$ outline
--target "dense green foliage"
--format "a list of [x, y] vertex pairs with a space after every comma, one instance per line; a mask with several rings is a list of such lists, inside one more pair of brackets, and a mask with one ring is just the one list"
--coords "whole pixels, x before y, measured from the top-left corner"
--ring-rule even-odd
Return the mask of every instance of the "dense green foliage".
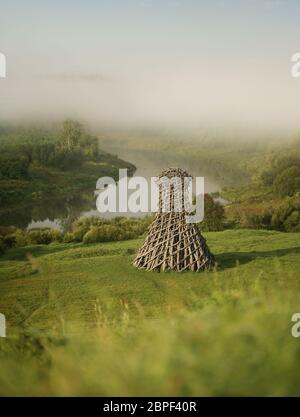
[[208, 233], [205, 237], [219, 265], [216, 271], [200, 273], [155, 273], [135, 269], [130, 262], [142, 240], [84, 245], [80, 243], [66, 244], [35, 245], [7, 251], [0, 261], [0, 309], [7, 317], [7, 339], [0, 339], [0, 395], [15, 395], [226, 395], [299, 395], [300, 380], [298, 366], [300, 350], [299, 340], [291, 337], [292, 315], [299, 310], [300, 234], [285, 234], [278, 232], [240, 230]]
[[129, 176], [133, 174], [135, 166], [99, 149], [97, 138], [91, 135], [77, 122], [67, 119], [59, 128], [13, 128], [0, 130], [0, 224], [13, 225], [25, 227], [33, 220], [43, 220], [47, 218], [51, 220], [69, 218], [72, 222], [79, 212], [90, 209], [93, 203], [93, 192], [98, 178], [102, 176], [110, 176], [118, 180], [119, 168], [127, 168]]
[[[111, 241], [117, 241], [130, 239], [138, 237], [144, 233], [149, 225], [152, 217], [138, 218], [133, 218], [117, 217], [110, 220], [105, 220], [98, 217], [84, 217], [74, 222], [72, 229], [73, 241], [87, 243], [91, 243]], [[71, 237], [69, 233], [68, 239], [70, 242]]]
[[243, 227], [257, 229], [271, 229], [288, 232], [298, 232], [300, 228], [300, 165], [299, 146], [292, 145], [285, 150], [286, 155], [284, 157], [275, 155], [270, 158], [267, 153], [265, 157], [267, 168], [261, 169], [261, 174], [255, 177], [248, 185], [224, 190], [222, 195], [232, 203], [226, 207], [226, 215], [230, 225], [234, 224], [238, 227]]
[[145, 232], [151, 221], [151, 217], [149, 216], [142, 218], [132, 218], [118, 217], [111, 219], [105, 219], [94, 216], [80, 218], [73, 223], [71, 227], [71, 232], [65, 232], [55, 229], [43, 228], [39, 229], [37, 228], [29, 230], [17, 228], [13, 226], [7, 227], [4, 226], [0, 227], [0, 250], [3, 254], [4, 249], [9, 249], [15, 247], [23, 247], [30, 244], [49, 244], [55, 242], [64, 242], [68, 243], [75, 242], [82, 242], [86, 244], [90, 243], [125, 240], [139, 237]]
[[300, 232], [300, 198], [288, 198], [275, 209], [272, 215], [271, 220], [271, 227], [276, 230], [279, 230], [289, 232]]
[[292, 196], [298, 193], [300, 194], [300, 156], [290, 155], [292, 156], [277, 157], [272, 158], [271, 167], [267, 170], [262, 173], [262, 180], [264, 185], [267, 186], [272, 187], [274, 193], [281, 197], [288, 196]]
[[219, 201], [213, 199], [213, 197], [208, 194], [204, 194], [204, 217], [203, 221], [198, 225], [202, 231], [219, 231], [223, 230], [224, 226], [225, 218], [225, 213], [224, 208]]
[[300, 218], [300, 197], [288, 197], [278, 200], [279, 199], [263, 202], [252, 202], [246, 201], [226, 208], [226, 215], [228, 224], [238, 227], [254, 229], [263, 229], [276, 230], [286, 232], [299, 232], [300, 228], [299, 220]]
[[300, 195], [300, 159], [299, 161], [299, 167], [293, 166], [287, 168], [277, 175], [275, 181], [274, 179], [273, 188], [275, 193], [282, 197], [285, 196], [289, 196], [291, 197], [297, 194]]
[[61, 129], [57, 130], [38, 129], [32, 130], [11, 131], [1, 136], [0, 149], [1, 151], [0, 178], [23, 179], [29, 175], [29, 167], [33, 165], [49, 167], [66, 170], [80, 168], [85, 161], [101, 162], [108, 154], [101, 152], [98, 148], [98, 143], [96, 138], [88, 134], [79, 123], [71, 120], [67, 120], [63, 122]]
[[271, 158], [271, 160], [270, 167], [262, 172], [262, 179], [264, 183], [264, 184], [269, 186], [273, 185], [277, 177], [282, 174], [285, 170], [290, 168], [293, 167], [300, 168], [300, 157], [294, 156], [295, 155], [284, 156], [284, 157], [276, 155]]

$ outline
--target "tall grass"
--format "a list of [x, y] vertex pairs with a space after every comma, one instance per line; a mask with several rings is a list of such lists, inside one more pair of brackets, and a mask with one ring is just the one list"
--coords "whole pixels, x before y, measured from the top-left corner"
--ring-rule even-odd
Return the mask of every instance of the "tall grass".
[[[300, 395], [300, 378], [298, 368], [300, 353], [300, 340], [291, 336], [291, 315], [299, 309], [299, 235], [257, 231], [227, 231], [206, 235], [220, 265], [214, 272], [200, 274], [148, 273], [134, 269], [130, 264], [132, 256], [130, 252], [141, 243], [136, 241], [86, 246], [50, 245], [41, 253], [38, 246], [27, 249], [32, 255], [28, 260], [24, 247], [4, 255], [0, 277], [0, 310], [7, 314], [9, 338], [0, 340], [0, 393], [11, 395], [247, 395]], [[20, 267], [29, 264], [26, 270], [21, 274]], [[81, 257], [72, 256], [81, 252]]]

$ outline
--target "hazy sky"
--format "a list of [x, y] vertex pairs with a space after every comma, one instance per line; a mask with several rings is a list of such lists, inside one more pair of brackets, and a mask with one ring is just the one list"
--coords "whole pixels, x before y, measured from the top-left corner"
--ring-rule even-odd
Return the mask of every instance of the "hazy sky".
[[89, 121], [138, 125], [191, 126], [212, 125], [236, 125], [246, 127], [271, 127], [287, 129], [300, 129], [300, 79], [293, 79], [290, 74], [292, 53], [300, 52], [300, 0], [97, 0], [6, 1], [0, 0], [0, 51], [7, 56], [7, 79], [0, 81], [0, 117], [4, 119], [24, 117], [57, 117], [74, 116]]

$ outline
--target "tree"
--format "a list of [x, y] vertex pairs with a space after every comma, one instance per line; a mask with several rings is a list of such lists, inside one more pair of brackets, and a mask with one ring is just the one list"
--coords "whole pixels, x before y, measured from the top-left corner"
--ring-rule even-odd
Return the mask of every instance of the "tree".
[[274, 183], [277, 177], [287, 169], [291, 167], [296, 167], [300, 168], [300, 158], [299, 156], [289, 155], [291, 156], [287, 156], [274, 159], [273, 160], [270, 168], [262, 173], [261, 178], [264, 185], [268, 186], [272, 186]]
[[273, 229], [281, 231], [290, 232], [300, 232], [300, 222], [299, 224], [300, 216], [300, 201], [299, 197], [287, 197], [279, 206], [275, 208], [272, 216], [271, 225]]
[[224, 221], [225, 217], [224, 208], [220, 203], [212, 198], [209, 194], [205, 194], [204, 199], [204, 220], [198, 225], [202, 231], [218, 231], [223, 230], [224, 226]]
[[292, 166], [287, 168], [280, 173], [276, 178], [273, 184], [273, 189], [275, 193], [282, 197], [285, 196], [292, 196], [297, 194], [297, 192], [300, 192], [300, 167], [296, 166]]
[[70, 119], [68, 119], [63, 122], [61, 137], [60, 139], [60, 143], [64, 149], [65, 148], [71, 150], [78, 146], [80, 139], [82, 135], [83, 131], [81, 124], [77, 122]]

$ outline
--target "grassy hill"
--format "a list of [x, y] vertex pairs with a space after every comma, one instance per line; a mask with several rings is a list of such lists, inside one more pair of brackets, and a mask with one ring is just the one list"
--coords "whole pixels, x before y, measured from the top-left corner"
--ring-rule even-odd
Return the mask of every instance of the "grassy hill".
[[266, 231], [229, 230], [222, 232], [206, 233], [207, 240], [219, 264], [215, 271], [204, 273], [153, 273], [135, 269], [130, 264], [141, 240], [89, 245], [71, 244], [36, 245], [7, 251], [0, 259], [0, 312], [6, 314], [8, 339], [0, 339], [0, 394], [21, 395], [300, 395], [300, 377], [298, 369], [300, 354], [300, 340], [291, 336], [291, 316], [300, 310], [299, 294], [300, 286], [300, 235]]

